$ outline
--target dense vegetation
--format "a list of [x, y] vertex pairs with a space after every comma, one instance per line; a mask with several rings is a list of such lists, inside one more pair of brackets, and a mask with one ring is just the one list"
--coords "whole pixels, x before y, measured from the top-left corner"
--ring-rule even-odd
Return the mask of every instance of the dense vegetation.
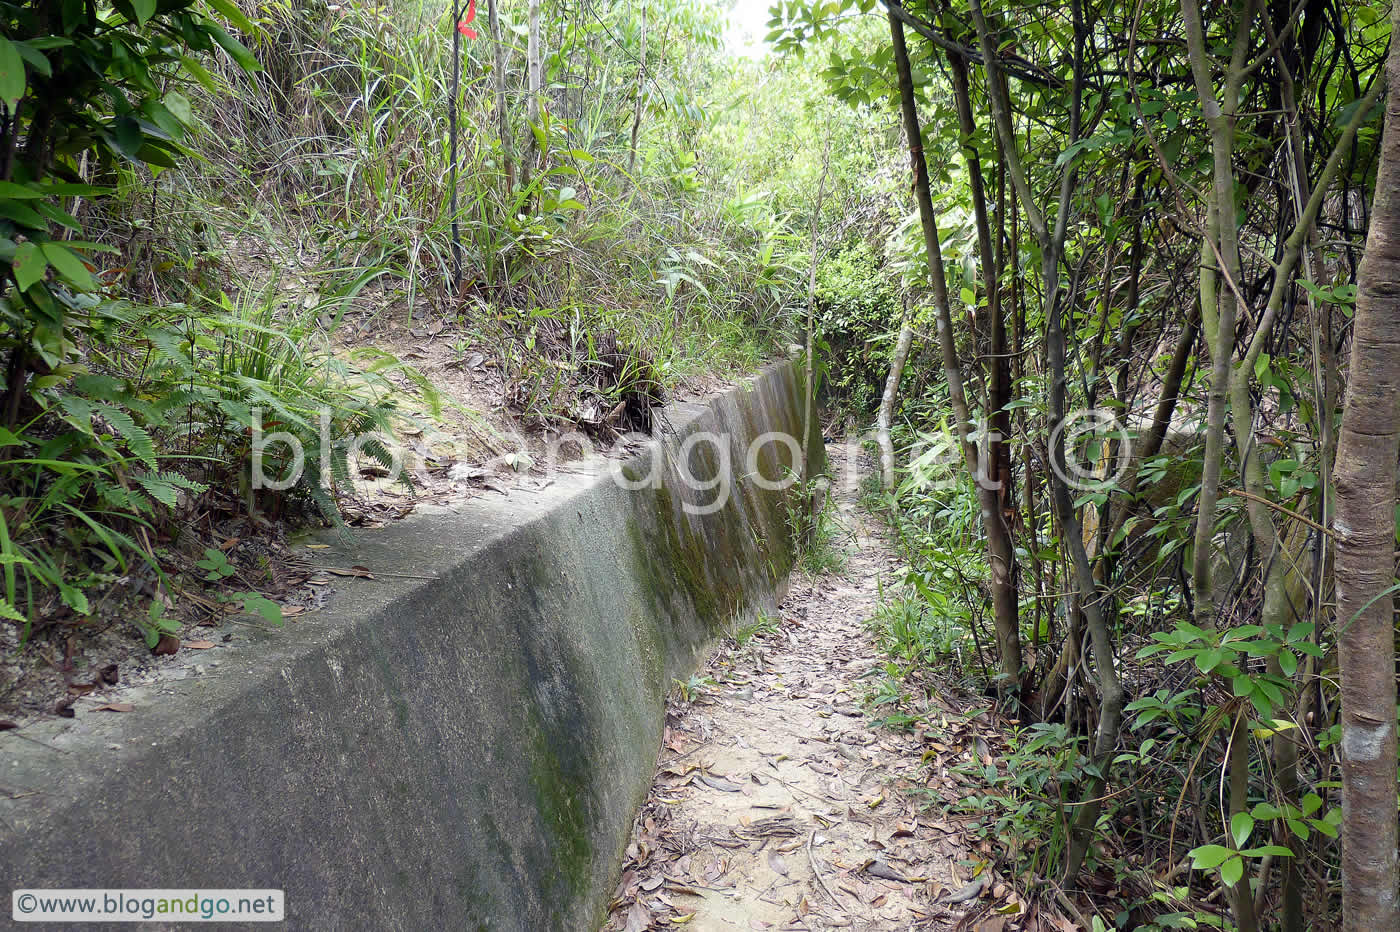
[[[988, 837], [1005, 840], [1004, 864], [1084, 893], [1093, 921], [1127, 927], [1319, 928], [1335, 923], [1342, 890], [1355, 929], [1395, 922], [1394, 570], [1393, 381], [1368, 369], [1367, 399], [1342, 410], [1367, 292], [1362, 262], [1377, 181], [1390, 29], [1382, 11], [1358, 4], [969, 3], [858, 4], [888, 27], [852, 36], [847, 13], [827, 5], [785, 4], [772, 22], [777, 48], [798, 52], [841, 35], [823, 74], [836, 99], [904, 121], [943, 381], [906, 401], [892, 437], [911, 453], [884, 493], [911, 561], [909, 589], [874, 621], [905, 671], [952, 665], [985, 674], [1019, 724], [1002, 767], [970, 767], [986, 787], [957, 804]], [[1387, 564], [1346, 591], [1337, 585], [1362, 552]], [[1372, 286], [1387, 280], [1378, 251]]]
[[[1264, 3], [788, 2], [774, 6], [768, 49], [751, 59], [724, 52], [724, 12], [702, 0], [489, 4], [152, 0], [0, 2], [0, 342], [7, 368], [0, 406], [0, 613], [27, 639], [78, 633], [131, 575], [147, 640], [174, 629], [188, 582], [234, 574], [217, 543], [226, 522], [335, 515], [361, 460], [389, 461], [395, 434], [458, 403], [365, 334], [393, 319], [500, 359], [500, 406], [528, 426], [608, 432], [599, 412], [697, 373], [739, 371], [803, 337], [810, 308], [823, 400], [856, 430], [878, 423], [888, 468], [876, 500], [897, 529], [910, 571], [872, 623], [894, 659], [881, 697], [893, 724], [917, 722], [927, 673], [994, 696], [1014, 727], [1001, 763], [968, 765], [979, 788], [954, 807], [973, 829], [997, 840], [997, 866], [1106, 927], [1324, 928], [1336, 924], [1344, 891], [1354, 928], [1393, 925], [1395, 904], [1394, 470], [1392, 344], [1365, 327], [1390, 314], [1361, 257], [1388, 204], [1381, 173], [1390, 25], [1383, 10], [1345, 0]], [[324, 468], [277, 492], [252, 487], [262, 429], [293, 432]], [[1380, 751], [1366, 760], [1344, 752], [1346, 728], [1365, 725]], [[243, 570], [245, 607], [277, 614]]]

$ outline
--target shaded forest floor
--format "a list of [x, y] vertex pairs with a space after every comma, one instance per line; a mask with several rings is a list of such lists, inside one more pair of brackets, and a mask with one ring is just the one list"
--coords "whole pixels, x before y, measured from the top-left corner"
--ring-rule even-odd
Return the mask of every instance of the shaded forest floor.
[[673, 690], [656, 777], [634, 828], [606, 931], [633, 932], [651, 928], [683, 928], [706, 932], [725, 930], [920, 929], [1063, 929], [1059, 917], [1027, 912], [1011, 886], [995, 876], [983, 847], [941, 812], [964, 792], [940, 764], [944, 754], [987, 754], [992, 745], [978, 732], [994, 729], [988, 712], [932, 708], [927, 718], [944, 724], [900, 731], [871, 720], [868, 697], [885, 665], [865, 623], [874, 614], [882, 586], [900, 578], [900, 562], [882, 522], [858, 509], [853, 482], [834, 491], [831, 504], [845, 533], [843, 568], [817, 577], [797, 574], [776, 618], [764, 619], [726, 640], [696, 677]]

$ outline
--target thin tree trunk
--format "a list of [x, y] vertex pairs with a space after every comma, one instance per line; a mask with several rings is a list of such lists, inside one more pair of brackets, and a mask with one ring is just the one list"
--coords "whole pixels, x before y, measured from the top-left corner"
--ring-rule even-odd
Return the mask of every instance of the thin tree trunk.
[[893, 491], [896, 479], [894, 455], [891, 433], [893, 413], [900, 383], [912, 341], [913, 332], [907, 301], [902, 311], [900, 328], [877, 417], [877, 442], [880, 454], [882, 487], [888, 492]]
[[489, 27], [493, 46], [495, 103], [503, 167], [506, 177], [507, 193], [515, 187], [515, 170], [512, 144], [507, 109], [505, 48], [502, 42], [499, 15], [499, 0], [487, 0]]
[[643, 106], [643, 90], [646, 73], [647, 39], [647, 11], [645, 3], [641, 6], [640, 43], [640, 50], [636, 83], [633, 120], [630, 140], [628, 166], [628, 174], [633, 175], [635, 171], [638, 138]]
[[[1400, 905], [1397, 896], [1396, 705], [1394, 603], [1396, 466], [1400, 448], [1400, 45], [1392, 43], [1388, 65], [1389, 90], [1367, 249], [1359, 272], [1348, 389], [1336, 459], [1336, 583], [1342, 706], [1342, 867], [1344, 929], [1358, 931], [1400, 928]], [[1393, 28], [1400, 25], [1400, 9], [1393, 11]]]
[[988, 323], [987, 368], [987, 411], [991, 431], [987, 445], [989, 475], [995, 479], [997, 507], [987, 523], [998, 525], [989, 535], [990, 564], [993, 568], [991, 583], [997, 631], [1019, 632], [1019, 594], [1014, 567], [1014, 544], [1011, 528], [1014, 512], [1013, 481], [1010, 455], [1012, 430], [1008, 405], [1012, 399], [1009, 360], [999, 285], [999, 267], [993, 247], [980, 159], [973, 141], [976, 130], [971, 104], [966, 60], [960, 55], [949, 54], [949, 62], [973, 204]]
[[[1104, 604], [1111, 596], [1097, 585], [1083, 540], [1083, 529], [1067, 483], [1063, 431], [1052, 432], [1050, 492], [1061, 527], [1061, 538], [1068, 553], [1092, 650], [1101, 693], [1099, 719], [1092, 751], [1101, 776], [1091, 778], [1085, 786], [1066, 850], [1063, 875], [1067, 884], [1074, 882], [1093, 835], [1122, 718], [1124, 693], [1117, 671], [1113, 636], [1108, 627]], [[1063, 303], [1059, 279], [1059, 264], [1065, 248], [1075, 181], [1072, 162], [1063, 166], [1053, 233], [1032, 193], [1011, 126], [1009, 93], [980, 0], [970, 0], [969, 9], [984, 61], [994, 121], [1009, 174], [1032, 231], [1042, 251], [1043, 306], [1047, 321], [1046, 347], [1052, 424], [1064, 425], [1066, 413], [1066, 341], [1062, 322]], [[1080, 137], [1084, 83], [1084, 52], [1087, 32], [1078, 0], [1072, 0], [1071, 9], [1075, 40], [1074, 71], [1067, 145], [1071, 145]]]
[[526, 154], [522, 164], [521, 176], [523, 186], [529, 186], [539, 151], [536, 134], [540, 120], [540, 95], [542, 83], [539, 25], [540, 17], [540, 0], [529, 0], [528, 12], [527, 65], [527, 118], [529, 133], [527, 139]]
[[1180, 0], [1192, 70], [1203, 113], [1210, 129], [1213, 172], [1201, 273], [1202, 312], [1211, 359], [1203, 472], [1198, 502], [1193, 557], [1194, 610], [1199, 627], [1214, 627], [1216, 607], [1211, 576], [1211, 557], [1225, 443], [1225, 422], [1238, 306], [1234, 287], [1241, 281], [1234, 192], [1233, 146], [1237, 111], [1249, 37], [1248, 23], [1253, 16], [1254, 0], [1246, 0], [1236, 35], [1230, 64], [1226, 72], [1221, 99], [1216, 96], [1198, 0]]
[[462, 283], [462, 253], [458, 212], [458, 105], [460, 78], [460, 52], [461, 34], [457, 25], [460, 18], [460, 8], [454, 0], [451, 17], [453, 42], [451, 80], [451, 96], [449, 102], [449, 173], [453, 285], [459, 290]]
[[[1009, 577], [1012, 570], [1009, 535], [1000, 514], [996, 492], [981, 466], [976, 445], [972, 441], [973, 433], [953, 331], [944, 270], [914, 94], [912, 77], [902, 21], [894, 11], [892, 2], [888, 13], [899, 86], [904, 127], [910, 149], [914, 180], [913, 188], [919, 210], [938, 319], [938, 333], [958, 437], [967, 467], [976, 477], [993, 579]], [[1017, 617], [1018, 606], [1001, 604], [998, 600], [1005, 599], [1011, 587], [993, 583], [994, 619], [998, 640], [1003, 692], [1013, 691], [1018, 687], [1022, 665], [1022, 655]]]
[[[829, 135], [823, 154], [823, 168], [811, 222], [811, 252], [805, 336], [805, 391], [802, 445], [804, 449], [812, 442], [812, 430], [815, 418], [815, 312], [817, 269], [821, 252], [819, 240], [820, 217], [825, 195], [829, 172], [830, 137]], [[816, 513], [819, 505], [815, 489], [809, 489], [810, 498], [807, 504], [812, 522], [809, 526], [809, 530], [815, 527]], [[812, 477], [804, 474], [803, 479], [809, 481]]]

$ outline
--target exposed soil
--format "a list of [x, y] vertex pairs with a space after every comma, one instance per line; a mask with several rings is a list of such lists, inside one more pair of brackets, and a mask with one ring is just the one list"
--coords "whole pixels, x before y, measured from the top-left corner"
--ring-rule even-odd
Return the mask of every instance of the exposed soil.
[[[152, 598], [159, 598], [181, 630], [161, 648], [182, 653], [188, 643], [204, 643], [230, 626], [266, 626], [265, 619], [243, 612], [239, 593], [256, 593], [280, 605], [285, 623], [305, 623], [334, 596], [335, 574], [294, 554], [288, 538], [308, 529], [308, 514], [248, 514], [232, 491], [218, 488], [194, 501], [183, 502], [169, 527], [151, 530], [144, 540], [161, 553], [169, 588], [160, 591], [154, 571], [134, 560], [128, 573], [89, 591], [94, 610], [81, 618], [52, 594], [34, 621], [28, 643], [21, 645], [22, 628], [0, 620], [0, 728], [20, 727], [37, 718], [83, 714], [116, 683], [152, 682], [186, 664], [170, 654], [152, 655], [135, 621], [144, 618]], [[470, 339], [468, 332], [440, 319], [410, 320], [402, 308], [356, 308], [347, 313], [337, 334], [336, 351], [347, 355], [361, 346], [384, 350], [419, 371], [440, 392], [446, 404], [439, 419], [421, 418], [421, 428], [404, 430], [392, 444], [411, 486], [366, 459], [341, 491], [340, 510], [348, 528], [373, 528], [409, 515], [420, 503], [452, 504], [483, 495], [508, 495], [516, 489], [539, 489], [552, 483], [551, 470], [583, 455], [582, 447], [555, 439], [572, 428], [562, 411], [556, 425], [526, 418], [509, 402], [509, 379], [502, 375], [503, 352]], [[670, 397], [698, 401], [733, 384], [719, 377], [697, 377], [672, 387]], [[210, 583], [195, 565], [209, 547], [223, 552], [236, 574]], [[409, 377], [391, 372], [386, 377], [404, 388], [403, 403], [410, 408], [417, 393]], [[594, 440], [591, 452], [629, 456], [628, 444], [612, 449], [607, 435]]]
[[[922, 729], [901, 733], [870, 722], [864, 704], [870, 678], [883, 664], [863, 621], [874, 612], [881, 577], [888, 586], [900, 569], [884, 528], [854, 506], [855, 487], [834, 490], [832, 503], [849, 532], [844, 572], [819, 578], [795, 577], [775, 629], [756, 635], [743, 646], [730, 639], [709, 660], [701, 677], [673, 694], [655, 781], [634, 828], [606, 932], [682, 927], [690, 930], [975, 929], [1061, 928], [1023, 917], [1016, 893], [993, 875], [982, 852], [970, 848], [960, 824], [943, 820], [938, 806], [959, 792], [942, 785], [939, 752], [958, 753], [958, 726], [950, 723], [949, 734]], [[977, 753], [976, 739], [968, 735], [966, 753]]]

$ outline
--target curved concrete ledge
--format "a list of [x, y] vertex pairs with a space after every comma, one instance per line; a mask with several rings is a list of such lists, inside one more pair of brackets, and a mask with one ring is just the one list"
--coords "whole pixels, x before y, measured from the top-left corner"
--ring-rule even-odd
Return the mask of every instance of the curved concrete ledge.
[[[88, 713], [0, 736], [0, 876], [12, 887], [283, 888], [292, 927], [340, 928], [581, 930], [599, 925], [633, 815], [651, 779], [670, 680], [689, 675], [710, 640], [730, 618], [770, 605], [793, 560], [785, 515], [790, 493], [762, 489], [744, 470], [745, 448], [766, 430], [801, 435], [801, 378], [786, 361], [705, 405], [672, 405], [659, 485], [625, 491], [596, 464], [563, 474], [541, 493], [414, 516], [382, 530], [361, 533], [329, 561], [363, 564], [382, 575], [342, 586], [330, 610], [269, 633], [238, 627], [235, 641], [200, 654], [211, 672], [124, 691], [130, 714]], [[719, 475], [723, 457], [708, 443], [685, 442], [704, 430], [727, 437], [735, 482], [726, 504], [706, 516], [686, 513], [715, 496], [691, 488]], [[771, 443], [758, 460], [763, 477], [778, 479], [791, 454]], [[654, 442], [624, 472], [638, 480], [661, 445]], [[806, 448], [821, 457], [819, 435]]]

